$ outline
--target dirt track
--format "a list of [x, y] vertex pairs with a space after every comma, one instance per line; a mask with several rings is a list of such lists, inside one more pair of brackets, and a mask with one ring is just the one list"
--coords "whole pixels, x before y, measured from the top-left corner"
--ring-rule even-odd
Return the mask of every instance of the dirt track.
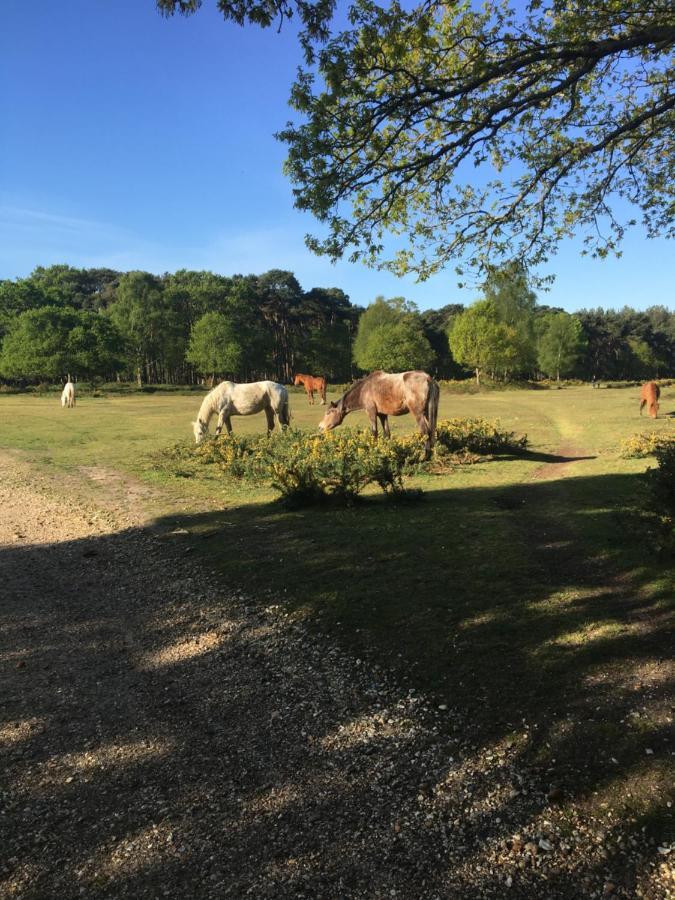
[[216, 580], [176, 536], [159, 537], [148, 530], [120, 480], [115, 507], [104, 510], [62, 494], [65, 484], [50, 485], [10, 456], [0, 457], [0, 563], [2, 600], [0, 730], [0, 897], [155, 897], [458, 898], [634, 896], [669, 897], [669, 875], [655, 848], [625, 841], [578, 815], [574, 833], [562, 827], [561, 812], [545, 798], [550, 785], [526, 765], [519, 742], [473, 747], [461, 710], [437, 708], [366, 660], [346, 659], [326, 637], [310, 633], [276, 606], [257, 607]]

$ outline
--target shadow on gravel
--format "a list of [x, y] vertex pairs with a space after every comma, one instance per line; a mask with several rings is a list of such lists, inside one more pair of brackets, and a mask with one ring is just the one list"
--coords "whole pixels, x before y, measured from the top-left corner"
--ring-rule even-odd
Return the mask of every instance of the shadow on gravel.
[[[511, 897], [572, 898], [603, 891], [611, 881], [616, 897], [657, 890], [659, 855], [673, 812], [666, 804], [669, 759], [668, 568], [644, 553], [622, 504], [636, 487], [628, 475], [528, 485], [527, 489], [479, 489], [432, 493], [420, 504], [365, 503], [357, 509], [286, 513], [269, 505], [157, 522], [156, 534], [135, 530], [92, 540], [0, 550], [3, 579], [0, 721], [3, 812], [0, 821], [0, 893], [28, 898], [63, 897], [496, 898]], [[238, 583], [262, 600], [255, 605], [227, 587]]]

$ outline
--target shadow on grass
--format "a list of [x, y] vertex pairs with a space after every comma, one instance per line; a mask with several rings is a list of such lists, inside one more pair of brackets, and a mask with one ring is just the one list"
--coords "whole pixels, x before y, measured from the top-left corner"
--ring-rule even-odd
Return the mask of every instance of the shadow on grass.
[[551, 454], [539, 451], [524, 449], [513, 453], [503, 454], [499, 454], [499, 460], [524, 460], [543, 463], [557, 464], [561, 464], [587, 460], [596, 459], [596, 455], [578, 456], [568, 456], [557, 454]]
[[[667, 601], [673, 596], [669, 568], [646, 553], [629, 513], [639, 483], [634, 476], [606, 476], [507, 488], [431, 492], [417, 505], [367, 501], [358, 508], [289, 512], [265, 505], [158, 521], [159, 542], [140, 530], [53, 546], [0, 549], [7, 599], [3, 617], [3, 672], [8, 689], [1, 701], [6, 800], [0, 845], [11, 849], [4, 876], [25, 898], [76, 894], [80, 884], [86, 896], [343, 897], [503, 897], [505, 872], [514, 874], [513, 897], [578, 897], [581, 878], [600, 891], [609, 872], [627, 897], [644, 878], [672, 817], [666, 802], [669, 728]], [[521, 853], [495, 870], [490, 864], [501, 843], [516, 831], [535, 841], [546, 829], [542, 819], [555, 821], [555, 843], [545, 881]], [[212, 573], [259, 599], [247, 608], [205, 591], [199, 572]], [[580, 821], [593, 823], [564, 855], [557, 850]], [[436, 698], [429, 708], [418, 699], [426, 689]], [[559, 792], [556, 808], [545, 799], [552, 787]], [[388, 668], [398, 669], [399, 681], [387, 683]]]

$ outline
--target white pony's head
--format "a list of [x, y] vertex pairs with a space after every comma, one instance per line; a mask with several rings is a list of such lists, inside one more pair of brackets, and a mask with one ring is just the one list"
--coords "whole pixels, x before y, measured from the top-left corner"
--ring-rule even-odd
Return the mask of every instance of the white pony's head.
[[201, 418], [196, 421], [192, 422], [193, 430], [194, 435], [196, 444], [199, 444], [203, 439], [206, 433], [208, 428], [207, 424]]

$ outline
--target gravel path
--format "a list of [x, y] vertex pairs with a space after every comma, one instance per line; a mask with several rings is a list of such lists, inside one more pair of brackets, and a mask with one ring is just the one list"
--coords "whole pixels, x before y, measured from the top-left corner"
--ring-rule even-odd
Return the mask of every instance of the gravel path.
[[671, 873], [658, 849], [568, 810], [563, 814], [547, 777], [526, 767], [522, 753], [529, 732], [492, 746], [474, 747], [461, 710], [440, 708], [395, 681], [370, 661], [346, 658], [327, 637], [312, 633], [274, 604], [263, 609], [222, 584], [169, 536], [153, 535], [129, 502], [104, 511], [77, 499], [64, 499], [65, 483], [53, 485], [9, 456], [0, 456], [0, 590], [3, 596], [0, 647], [0, 897], [267, 898], [567, 898], [611, 896], [657, 898], [672, 896]]

